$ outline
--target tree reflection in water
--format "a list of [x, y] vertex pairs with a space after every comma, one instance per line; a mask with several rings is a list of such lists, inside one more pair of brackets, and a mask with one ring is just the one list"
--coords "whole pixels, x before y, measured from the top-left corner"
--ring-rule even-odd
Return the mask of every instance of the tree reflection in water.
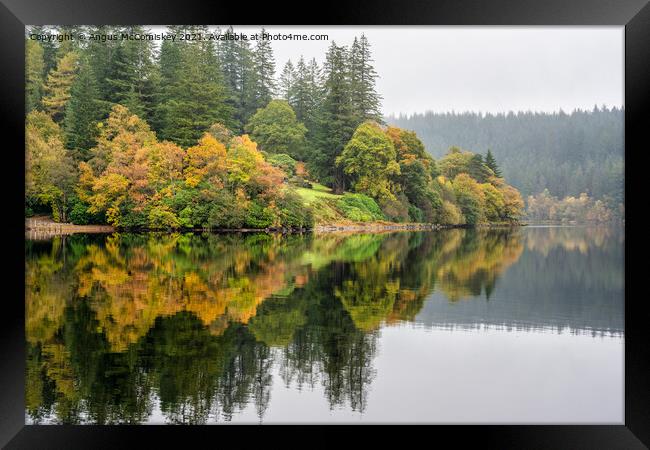
[[345, 407], [362, 412], [366, 406], [368, 388], [373, 379], [378, 329], [415, 318], [428, 294], [438, 290], [451, 302], [483, 295], [490, 297], [498, 277], [521, 256], [525, 244], [534, 250], [536, 245], [548, 248], [548, 242], [525, 243], [520, 229], [478, 230], [456, 229], [439, 232], [339, 235], [274, 235], [116, 234], [109, 236], [76, 235], [44, 242], [27, 241], [26, 255], [27, 413], [32, 423], [141, 423], [147, 421], [157, 407], [169, 423], [198, 424], [215, 421], [227, 421], [252, 403], [261, 421], [268, 408], [275, 365], [284, 383], [301, 389], [321, 384], [331, 407]]

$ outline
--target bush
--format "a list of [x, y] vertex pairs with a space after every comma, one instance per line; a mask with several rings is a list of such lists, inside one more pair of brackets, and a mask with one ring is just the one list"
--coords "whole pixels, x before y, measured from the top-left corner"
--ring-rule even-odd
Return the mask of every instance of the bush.
[[145, 228], [149, 226], [149, 220], [148, 213], [144, 211], [135, 211], [127, 209], [119, 219], [118, 224], [119, 228]]
[[248, 211], [246, 215], [246, 226], [253, 228], [267, 228], [273, 226], [275, 220], [275, 216], [271, 210], [271, 209], [260, 204], [255, 201], [251, 201]]
[[313, 187], [312, 183], [306, 181], [303, 177], [299, 176], [294, 176], [289, 179], [289, 183], [295, 186], [305, 188], [312, 189]]
[[401, 194], [396, 197], [396, 200], [386, 199], [381, 202], [381, 208], [384, 214], [390, 221], [397, 222], [405, 222], [409, 220], [409, 202], [404, 194]]
[[442, 204], [442, 209], [440, 217], [440, 223], [447, 225], [453, 225], [464, 224], [465, 220], [460, 210], [457, 206], [450, 202], [445, 200]]
[[384, 215], [374, 199], [363, 194], [355, 194], [347, 193], [342, 198], [337, 201], [336, 206], [347, 219], [360, 222], [366, 222], [385, 219]]
[[247, 217], [247, 210], [241, 206], [241, 204], [234, 195], [226, 191], [220, 191], [212, 202], [208, 205], [209, 209], [209, 216], [207, 220], [207, 224], [209, 228], [222, 228], [231, 229], [240, 228], [245, 224]]
[[424, 215], [421, 209], [416, 206], [412, 205], [409, 205], [408, 212], [410, 221], [413, 222], [417, 222], [419, 223], [424, 222]]
[[149, 227], [153, 229], [172, 229], [179, 228], [180, 226], [179, 220], [173, 212], [167, 208], [163, 206], [155, 206], [150, 209], [149, 215]]
[[81, 202], [74, 202], [68, 216], [71, 223], [78, 225], [86, 225], [90, 223], [90, 218], [91, 216], [86, 205]]
[[281, 169], [286, 173], [288, 177], [294, 176], [296, 172], [296, 160], [287, 154], [282, 153], [269, 156], [267, 160], [270, 164]]
[[70, 200], [70, 210], [68, 213], [68, 220], [75, 225], [84, 225], [105, 223], [105, 218], [103, 213], [98, 213], [94, 214], [88, 211], [89, 205], [88, 205], [75, 196]]
[[282, 227], [297, 228], [312, 228], [314, 224], [313, 212], [311, 208], [304, 205], [298, 195], [292, 192], [287, 192], [285, 196], [277, 201], [277, 205], [279, 209], [280, 220]]

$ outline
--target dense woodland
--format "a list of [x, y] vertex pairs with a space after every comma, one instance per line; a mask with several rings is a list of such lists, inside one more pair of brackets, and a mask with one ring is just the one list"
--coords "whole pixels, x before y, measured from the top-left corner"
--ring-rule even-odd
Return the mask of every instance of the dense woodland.
[[[322, 67], [314, 60], [288, 61], [277, 76], [270, 40], [166, 40], [158, 47], [151, 41], [128, 38], [145, 31], [141, 27], [31, 27], [29, 34], [85, 32], [86, 40], [26, 40], [26, 214], [51, 213], [55, 221], [79, 223], [106, 223], [122, 228], [308, 228], [321, 221], [378, 221], [468, 224], [517, 221], [524, 205], [518, 191], [506, 183], [491, 151], [484, 155], [452, 147], [442, 159], [435, 161], [414, 132], [384, 125], [369, 42], [362, 34], [347, 47], [331, 42]], [[168, 31], [177, 35], [209, 31], [202, 26], [171, 26]]]
[[592, 201], [600, 201], [606, 205], [612, 214], [620, 215], [624, 201], [624, 109], [595, 107], [590, 111], [576, 110], [569, 114], [562, 112], [555, 113], [523, 112], [502, 114], [452, 113], [435, 113], [431, 112], [388, 118], [388, 122], [417, 132], [431, 154], [435, 157], [442, 156], [451, 144], [483, 152], [489, 149], [500, 162], [503, 176], [525, 196], [537, 195], [548, 189], [549, 195], [563, 201], [571, 197], [577, 198], [584, 194]]

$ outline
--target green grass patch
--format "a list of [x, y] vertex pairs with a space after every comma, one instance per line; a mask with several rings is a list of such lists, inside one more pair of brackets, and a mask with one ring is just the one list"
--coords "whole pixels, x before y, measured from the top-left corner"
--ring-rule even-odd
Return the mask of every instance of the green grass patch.
[[296, 193], [300, 195], [307, 204], [311, 203], [316, 199], [320, 199], [324, 198], [329, 199], [334, 199], [339, 198], [342, 196], [333, 194], [331, 190], [325, 186], [316, 183], [312, 183], [312, 189], [299, 187], [295, 189]]
[[375, 200], [365, 195], [361, 194], [346, 193], [342, 195], [333, 194], [330, 188], [320, 184], [314, 183], [312, 188], [295, 188], [295, 191], [300, 197], [306, 206], [312, 208], [314, 217], [315, 223], [320, 224], [332, 224], [342, 222], [368, 222], [385, 220], [385, 217]]

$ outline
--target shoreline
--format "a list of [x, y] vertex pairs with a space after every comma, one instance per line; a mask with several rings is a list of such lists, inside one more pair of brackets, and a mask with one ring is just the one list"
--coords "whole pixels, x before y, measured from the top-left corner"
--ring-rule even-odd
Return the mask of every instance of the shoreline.
[[[488, 228], [526, 226], [526, 223], [502, 223], [471, 225], [462, 224], [456, 225], [450, 225], [423, 223], [399, 223], [381, 222], [330, 224], [318, 224], [311, 228], [276, 228], [254, 229], [248, 228], [226, 229], [212, 229], [198, 228], [175, 230], [174, 231], [225, 233], [306, 233], [311, 232], [316, 234], [337, 233], [343, 232], [358, 233], [368, 232], [372, 233], [404, 231], [432, 231], [455, 228]], [[56, 236], [63, 236], [79, 233], [102, 234], [126, 231], [139, 233], [144, 232], [165, 232], [165, 230], [147, 229], [121, 230], [110, 225], [77, 225], [70, 223], [62, 223], [54, 222], [50, 217], [42, 216], [25, 218], [25, 234], [27, 239], [45, 239]]]

